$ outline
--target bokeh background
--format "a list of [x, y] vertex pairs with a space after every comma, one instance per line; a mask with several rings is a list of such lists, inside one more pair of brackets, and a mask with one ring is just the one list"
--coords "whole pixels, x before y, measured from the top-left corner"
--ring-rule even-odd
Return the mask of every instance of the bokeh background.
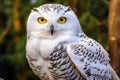
[[96, 40], [101, 44], [102, 44], [105, 49], [110, 53], [111, 60], [111, 64], [118, 74], [120, 74], [120, 58], [119, 60], [120, 54], [120, 0], [0, 0], [0, 78], [2, 78], [5, 80], [39, 80], [33, 73], [29, 67], [27, 61], [25, 57], [26, 51], [25, 52], [26, 38], [26, 22], [30, 12], [33, 7], [37, 7], [43, 4], [48, 3], [59, 3], [65, 5], [69, 5], [75, 12], [79, 20], [83, 30], [88, 36]]

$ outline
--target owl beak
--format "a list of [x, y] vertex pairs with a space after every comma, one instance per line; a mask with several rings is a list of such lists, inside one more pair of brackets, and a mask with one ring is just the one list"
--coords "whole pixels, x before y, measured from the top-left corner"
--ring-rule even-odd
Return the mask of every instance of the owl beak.
[[54, 24], [50, 25], [50, 30], [52, 36], [54, 32], [54, 25], [52, 25]]

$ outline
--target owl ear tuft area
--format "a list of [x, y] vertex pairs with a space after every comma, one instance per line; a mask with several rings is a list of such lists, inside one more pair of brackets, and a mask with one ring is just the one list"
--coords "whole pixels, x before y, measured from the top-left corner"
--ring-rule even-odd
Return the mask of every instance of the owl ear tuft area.
[[69, 6], [68, 6], [65, 11], [66, 12], [71, 11], [71, 7]]
[[38, 8], [34, 8], [30, 11], [39, 12], [37, 9]]

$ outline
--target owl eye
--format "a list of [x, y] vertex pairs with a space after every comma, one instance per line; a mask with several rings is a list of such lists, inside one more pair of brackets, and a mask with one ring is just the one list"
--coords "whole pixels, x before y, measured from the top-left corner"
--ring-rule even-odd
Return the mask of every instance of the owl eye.
[[43, 17], [39, 17], [38, 20], [39, 23], [42, 24], [46, 23], [48, 21]]
[[66, 17], [60, 17], [57, 21], [58, 23], [63, 24], [66, 22]]

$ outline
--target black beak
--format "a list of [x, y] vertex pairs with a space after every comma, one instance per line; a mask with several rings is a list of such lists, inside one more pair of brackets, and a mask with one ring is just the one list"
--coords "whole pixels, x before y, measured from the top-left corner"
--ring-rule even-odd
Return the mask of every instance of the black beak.
[[52, 25], [54, 24], [50, 25], [50, 30], [52, 36], [54, 32], [54, 25]]

